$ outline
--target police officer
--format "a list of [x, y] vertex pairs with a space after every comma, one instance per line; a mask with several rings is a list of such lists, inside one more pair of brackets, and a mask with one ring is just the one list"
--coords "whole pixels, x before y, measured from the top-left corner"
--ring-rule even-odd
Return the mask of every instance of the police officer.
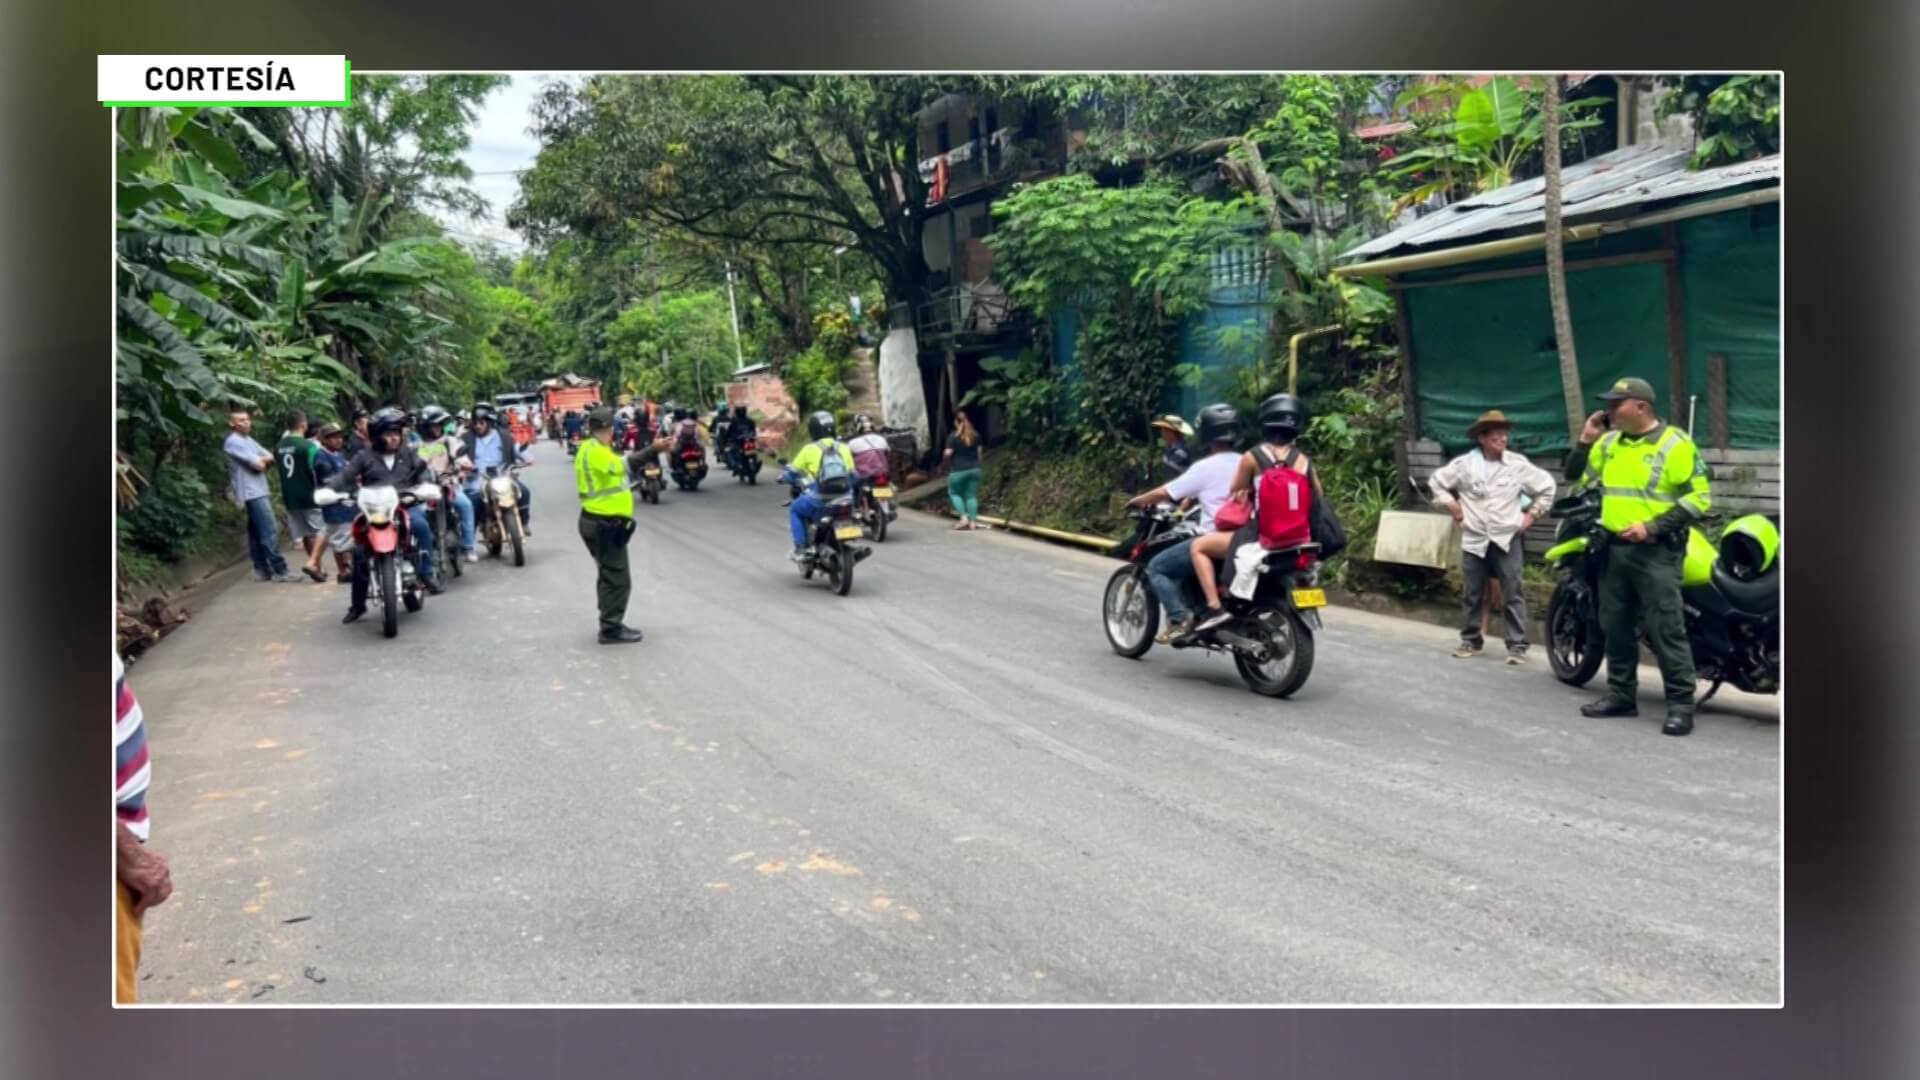
[[1608, 695], [1580, 709], [1585, 717], [1637, 716], [1638, 619], [1644, 621], [1647, 637], [1661, 668], [1668, 710], [1662, 733], [1687, 736], [1693, 728], [1695, 673], [1685, 627], [1681, 593], [1681, 570], [1689, 529], [1706, 516], [1710, 503], [1707, 469], [1688, 434], [1654, 417], [1654, 389], [1642, 378], [1622, 378], [1602, 398], [1607, 408], [1589, 416], [1567, 463], [1567, 478], [1584, 486], [1598, 484], [1602, 492], [1601, 525], [1612, 534], [1600, 583], [1600, 610], [1608, 669]]
[[599, 643], [606, 644], [641, 642], [642, 631], [623, 623], [631, 591], [627, 546], [634, 530], [632, 493], [627, 483], [627, 459], [612, 448], [612, 412], [598, 407], [588, 417], [589, 438], [583, 442], [574, 460], [575, 481], [581, 502], [580, 533], [598, 568], [597, 595], [600, 620]]

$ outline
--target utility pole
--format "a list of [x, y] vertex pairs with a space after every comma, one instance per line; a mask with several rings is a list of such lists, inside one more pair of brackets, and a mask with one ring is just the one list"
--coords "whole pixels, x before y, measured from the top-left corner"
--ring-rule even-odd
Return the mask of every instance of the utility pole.
[[734, 276], [729, 260], [725, 263], [730, 313], [733, 335], [736, 347], [736, 370], [745, 366], [741, 343], [734, 287]]

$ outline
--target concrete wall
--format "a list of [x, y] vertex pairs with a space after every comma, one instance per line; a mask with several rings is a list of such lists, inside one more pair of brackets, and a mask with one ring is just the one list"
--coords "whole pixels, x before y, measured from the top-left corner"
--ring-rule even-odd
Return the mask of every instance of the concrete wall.
[[927, 409], [919, 365], [916, 333], [910, 328], [897, 328], [890, 331], [881, 344], [879, 367], [879, 393], [881, 404], [881, 421], [884, 426], [914, 431], [921, 447], [931, 446]]

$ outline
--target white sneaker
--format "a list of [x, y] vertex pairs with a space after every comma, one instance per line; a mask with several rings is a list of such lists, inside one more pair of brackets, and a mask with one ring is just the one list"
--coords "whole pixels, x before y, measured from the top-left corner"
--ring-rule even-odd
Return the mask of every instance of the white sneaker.
[[476, 549], [467, 549], [465, 553], [465, 560], [469, 563], [477, 563], [479, 559]]

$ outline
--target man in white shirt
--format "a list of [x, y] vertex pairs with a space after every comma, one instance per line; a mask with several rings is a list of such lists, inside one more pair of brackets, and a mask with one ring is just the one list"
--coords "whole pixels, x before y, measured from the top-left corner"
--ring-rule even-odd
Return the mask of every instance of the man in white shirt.
[[1527, 648], [1528, 616], [1523, 583], [1524, 535], [1554, 498], [1556, 485], [1552, 475], [1506, 447], [1511, 424], [1499, 409], [1485, 412], [1468, 428], [1468, 435], [1479, 447], [1450, 461], [1429, 478], [1434, 505], [1447, 511], [1462, 527], [1464, 592], [1461, 642], [1452, 655], [1462, 659], [1476, 656], [1483, 647], [1481, 616], [1488, 578], [1498, 578], [1503, 599], [1508, 665], [1523, 664]]
[[[1227, 501], [1240, 456], [1233, 449], [1238, 432], [1238, 414], [1229, 404], [1213, 404], [1199, 411], [1196, 430], [1198, 448], [1203, 455], [1173, 480], [1129, 500], [1128, 507], [1141, 508], [1167, 501], [1198, 500], [1197, 536], [1214, 531], [1214, 513]], [[1155, 639], [1164, 644], [1190, 631], [1194, 619], [1186, 604], [1184, 585], [1194, 574], [1189, 552], [1191, 536], [1161, 551], [1147, 565], [1147, 579], [1166, 613], [1165, 627]]]

